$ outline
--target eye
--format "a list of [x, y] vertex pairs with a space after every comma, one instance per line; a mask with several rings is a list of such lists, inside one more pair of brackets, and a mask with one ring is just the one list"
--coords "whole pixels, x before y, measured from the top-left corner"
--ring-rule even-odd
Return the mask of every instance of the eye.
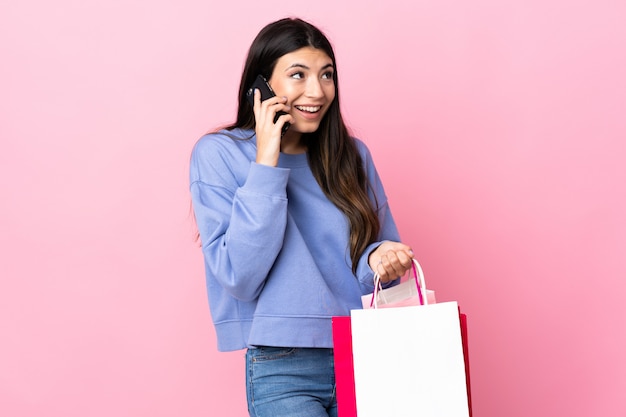
[[296, 72], [292, 74], [291, 73], [290, 77], [296, 79], [302, 79], [304, 76], [305, 75], [301, 72]]
[[329, 71], [327, 72], [323, 74], [322, 73], [322, 78], [325, 79], [332, 79], [333, 77], [333, 72], [331, 71]]

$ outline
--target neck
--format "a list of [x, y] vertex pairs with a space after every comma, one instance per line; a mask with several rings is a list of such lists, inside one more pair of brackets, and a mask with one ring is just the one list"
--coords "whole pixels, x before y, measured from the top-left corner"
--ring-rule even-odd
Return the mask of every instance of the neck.
[[287, 130], [281, 140], [281, 152], [288, 154], [299, 154], [307, 152], [307, 148], [302, 142], [301, 137], [301, 133], [297, 132], [292, 132], [289, 130]]

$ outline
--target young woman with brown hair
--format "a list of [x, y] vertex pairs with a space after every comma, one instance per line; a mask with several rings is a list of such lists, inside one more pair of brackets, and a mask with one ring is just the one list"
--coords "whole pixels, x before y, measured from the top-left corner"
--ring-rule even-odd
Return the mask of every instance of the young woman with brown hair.
[[[331, 44], [319, 29], [301, 19], [282, 19], [264, 27], [251, 45], [241, 79], [237, 119], [233, 125], [202, 137], [194, 148], [191, 161], [191, 191], [194, 211], [202, 243], [210, 308], [218, 339], [218, 349], [224, 351], [246, 349], [248, 408], [251, 416], [266, 417], [297, 416], [336, 416], [331, 319], [361, 307], [360, 296], [373, 291], [373, 274], [378, 272], [384, 285], [391, 285], [411, 267], [412, 252], [409, 246], [400, 242], [383, 187], [368, 150], [361, 141], [349, 135], [340, 112], [337, 65]], [[259, 74], [266, 79], [277, 96], [261, 101], [260, 91], [250, 88]]]

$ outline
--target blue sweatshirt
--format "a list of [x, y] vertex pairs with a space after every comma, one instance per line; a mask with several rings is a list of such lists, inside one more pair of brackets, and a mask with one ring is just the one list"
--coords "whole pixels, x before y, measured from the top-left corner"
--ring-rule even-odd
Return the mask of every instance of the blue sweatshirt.
[[190, 168], [190, 187], [193, 206], [202, 244], [210, 309], [218, 340], [218, 351], [230, 351], [255, 346], [308, 347], [328, 348], [333, 347], [331, 317], [348, 315], [351, 309], [361, 308], [360, 296], [373, 291], [373, 272], [367, 262], [369, 253], [384, 240], [400, 241], [399, 235], [389, 209], [383, 187], [368, 150], [362, 142], [355, 138], [373, 193], [370, 198], [378, 203], [378, 214], [381, 224], [380, 240], [370, 245], [360, 257], [355, 277], [349, 253], [349, 226], [347, 218], [323, 193], [309, 167], [306, 154], [280, 154], [278, 167], [256, 164], [256, 138], [253, 130], [236, 129], [206, 135], [199, 140], [193, 149]]

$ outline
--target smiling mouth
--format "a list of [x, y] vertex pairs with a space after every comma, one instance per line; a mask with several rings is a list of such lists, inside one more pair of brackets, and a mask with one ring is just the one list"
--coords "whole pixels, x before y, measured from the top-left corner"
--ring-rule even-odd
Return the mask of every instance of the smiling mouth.
[[309, 113], [316, 113], [320, 111], [321, 107], [322, 106], [295, 106], [298, 110]]

